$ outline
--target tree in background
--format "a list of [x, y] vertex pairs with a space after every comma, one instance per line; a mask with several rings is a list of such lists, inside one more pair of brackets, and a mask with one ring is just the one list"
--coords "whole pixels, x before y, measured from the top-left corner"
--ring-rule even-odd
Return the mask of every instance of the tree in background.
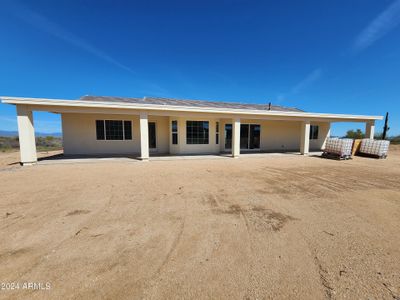
[[365, 137], [365, 134], [360, 130], [362, 129], [356, 129], [355, 131], [353, 130], [348, 130], [345, 137], [348, 138], [357, 139], [361, 139]]

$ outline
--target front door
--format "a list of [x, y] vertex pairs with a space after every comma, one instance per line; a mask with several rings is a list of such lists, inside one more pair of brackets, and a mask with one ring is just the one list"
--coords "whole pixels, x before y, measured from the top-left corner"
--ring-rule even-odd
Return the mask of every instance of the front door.
[[[240, 131], [240, 149], [245, 150], [260, 149], [260, 124], [241, 124]], [[232, 124], [225, 124], [225, 149], [232, 149]]]
[[154, 122], [149, 122], [148, 124], [148, 128], [149, 144], [149, 148], [151, 149], [155, 149], [157, 148], [156, 141], [156, 123]]

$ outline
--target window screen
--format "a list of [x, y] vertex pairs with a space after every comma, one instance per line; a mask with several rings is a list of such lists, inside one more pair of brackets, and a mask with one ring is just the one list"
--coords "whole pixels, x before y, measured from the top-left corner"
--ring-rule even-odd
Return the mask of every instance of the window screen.
[[209, 142], [209, 122], [207, 121], [187, 121], [186, 124], [186, 134], [187, 144], [208, 144]]

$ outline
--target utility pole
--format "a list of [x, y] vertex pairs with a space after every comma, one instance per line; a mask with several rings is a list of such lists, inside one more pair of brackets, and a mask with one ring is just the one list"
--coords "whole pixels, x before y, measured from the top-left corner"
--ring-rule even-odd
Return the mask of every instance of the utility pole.
[[385, 121], [383, 129], [382, 139], [384, 140], [386, 139], [387, 131], [391, 128], [389, 127], [388, 126], [388, 117], [389, 113], [387, 112], [386, 114]]

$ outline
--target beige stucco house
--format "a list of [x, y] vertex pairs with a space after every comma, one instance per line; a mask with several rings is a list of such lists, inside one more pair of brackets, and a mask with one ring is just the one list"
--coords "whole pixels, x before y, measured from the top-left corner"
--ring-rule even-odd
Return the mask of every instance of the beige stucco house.
[[3, 103], [16, 104], [21, 158], [21, 164], [31, 164], [37, 162], [33, 116], [32, 111], [44, 111], [62, 114], [62, 123], [64, 155], [134, 155], [143, 160], [147, 160], [151, 155], [164, 154], [180, 155], [187, 154], [208, 154], [231, 153], [232, 157], [236, 157], [245, 152], [276, 152], [295, 151], [305, 155], [311, 150], [320, 150], [330, 133], [331, 122], [364, 122], [366, 126], [366, 135], [372, 139], [374, 135], [375, 120], [381, 120], [382, 116], [368, 116], [305, 112], [298, 109], [272, 105], [246, 104], [192, 100], [181, 100], [149, 97], [137, 98], [85, 96], [78, 100], [1, 97]]

